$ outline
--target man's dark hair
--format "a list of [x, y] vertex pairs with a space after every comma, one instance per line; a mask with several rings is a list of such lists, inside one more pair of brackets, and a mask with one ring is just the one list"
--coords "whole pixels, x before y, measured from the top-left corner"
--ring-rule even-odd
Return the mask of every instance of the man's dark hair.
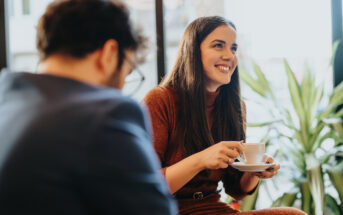
[[76, 58], [82, 58], [98, 49], [102, 47], [107, 40], [114, 39], [118, 42], [119, 50], [119, 65], [121, 65], [124, 55], [124, 50], [129, 50], [136, 51], [144, 45], [143, 41], [144, 37], [137, 32], [133, 31], [129, 18], [128, 11], [126, 7], [118, 1], [110, 0], [58, 0], [48, 5], [46, 11], [40, 19], [37, 28], [37, 47], [41, 61], [53, 54], [61, 54]]

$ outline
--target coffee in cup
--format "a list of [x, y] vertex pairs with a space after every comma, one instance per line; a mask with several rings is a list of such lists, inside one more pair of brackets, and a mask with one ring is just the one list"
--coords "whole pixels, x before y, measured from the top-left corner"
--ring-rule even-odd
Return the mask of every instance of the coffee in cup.
[[243, 152], [241, 156], [241, 160], [245, 162], [247, 164], [255, 164], [260, 163], [262, 162], [265, 151], [265, 144], [263, 143], [244, 143], [243, 146]]

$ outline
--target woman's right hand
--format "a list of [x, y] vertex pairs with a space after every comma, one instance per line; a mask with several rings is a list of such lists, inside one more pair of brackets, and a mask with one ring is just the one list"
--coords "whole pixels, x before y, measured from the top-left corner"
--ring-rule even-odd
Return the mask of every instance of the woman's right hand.
[[184, 159], [166, 168], [165, 173], [171, 192], [175, 193], [201, 171], [205, 169], [214, 169], [227, 168], [230, 164], [234, 162], [235, 158], [239, 156], [240, 153], [242, 153], [243, 149], [242, 143], [238, 141], [222, 141], [199, 152], [187, 157]]
[[243, 147], [241, 142], [237, 141], [222, 141], [202, 151], [197, 153], [199, 157], [199, 159], [202, 165], [203, 169], [215, 169], [226, 168], [235, 161], [235, 157], [236, 159], [243, 151]]

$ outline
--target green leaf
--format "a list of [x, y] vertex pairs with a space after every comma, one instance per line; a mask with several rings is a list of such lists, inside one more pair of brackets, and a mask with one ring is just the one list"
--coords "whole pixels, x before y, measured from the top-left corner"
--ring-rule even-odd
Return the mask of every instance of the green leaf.
[[326, 153], [325, 155], [320, 158], [322, 164], [327, 164], [328, 163], [330, 158], [336, 154], [334, 153]]
[[321, 133], [326, 126], [327, 125], [323, 122], [322, 121], [318, 122], [316, 127], [314, 129], [313, 127], [312, 136], [311, 134], [310, 141], [308, 141], [312, 143], [311, 149], [311, 153], [312, 152], [317, 149], [316, 146], [317, 148], [316, 142], [319, 140], [317, 140], [320, 136]]
[[329, 101], [329, 105], [328, 106], [317, 118], [320, 120], [323, 118], [328, 118], [331, 114], [336, 112], [336, 108], [340, 105], [343, 104], [343, 82], [342, 82], [337, 86], [335, 87], [333, 92], [331, 93]]
[[[333, 118], [331, 119], [323, 119], [323, 120], [326, 124], [330, 125], [333, 130], [338, 134], [331, 137], [335, 140], [336, 144], [340, 144], [338, 143], [343, 142], [343, 120], [341, 118]], [[343, 109], [337, 113], [339, 117], [340, 113]]]
[[338, 104], [336, 103], [332, 104], [330, 104], [326, 109], [317, 116], [317, 118], [319, 121], [325, 118], [329, 118], [331, 114], [332, 115], [334, 112], [335, 114], [336, 109], [338, 106]]
[[259, 191], [260, 185], [257, 186], [259, 186], [256, 190], [252, 195], [249, 195], [242, 200], [241, 205], [241, 211], [250, 211], [255, 209], [256, 207], [257, 198]]
[[324, 213], [324, 195], [325, 197], [323, 178], [322, 172], [321, 165], [320, 161], [313, 155], [315, 154], [308, 154], [304, 156], [306, 156], [307, 176], [309, 183], [310, 190], [311, 192], [315, 207], [315, 214], [318, 215], [323, 215]]
[[270, 85], [262, 71], [260, 67], [254, 62], [253, 61], [254, 70], [257, 76], [258, 80], [261, 84], [264, 90], [264, 92], [266, 92], [271, 95], [272, 98], [273, 96], [273, 94], [271, 90]]
[[332, 104], [340, 104], [342, 103], [343, 91], [343, 83], [342, 81], [339, 85], [334, 88], [334, 90], [330, 96], [329, 103]]
[[308, 115], [310, 122], [309, 120], [309, 125], [311, 125], [312, 121], [313, 120], [318, 108], [318, 104], [319, 104], [323, 97], [324, 91], [324, 86], [323, 82], [320, 86], [316, 87], [313, 82], [312, 90], [313, 92], [310, 98], [310, 100], [309, 105], [307, 110], [309, 114]]
[[303, 101], [300, 89], [300, 87], [295, 77], [293, 72], [290, 67], [287, 61], [285, 60], [284, 62], [288, 79], [288, 85], [293, 105], [299, 119], [300, 125], [300, 134], [302, 134], [298, 137], [301, 138], [300, 144], [304, 144], [303, 145], [306, 150], [306, 151], [310, 151], [311, 147], [312, 146], [308, 146], [308, 131], [307, 118], [304, 109]]
[[294, 203], [297, 198], [296, 199], [297, 193], [295, 192], [291, 193], [284, 193], [283, 195], [273, 202], [271, 207], [279, 207], [284, 206], [288, 207], [293, 206]]
[[277, 123], [281, 121], [282, 120], [276, 120], [272, 121], [259, 123], [247, 123], [247, 126], [250, 127], [260, 127], [269, 126], [275, 123]]
[[312, 152], [314, 152], [319, 148], [320, 148], [322, 143], [326, 140], [333, 137], [334, 133], [332, 130], [329, 130], [329, 131], [324, 134], [324, 135], [319, 138], [316, 139], [312, 147]]
[[341, 118], [343, 115], [343, 109], [341, 109], [341, 110], [337, 112], [337, 113], [333, 115], [333, 118]]
[[[331, 195], [327, 194], [325, 196], [325, 202], [328, 209], [330, 209], [331, 213], [337, 215], [338, 215], [342, 214], [341, 209], [336, 201]], [[328, 212], [324, 213], [327, 214], [327, 213]]]
[[308, 214], [311, 214], [311, 212], [312, 198], [311, 193], [309, 187], [309, 182], [307, 181], [301, 181], [299, 185], [301, 193], [301, 200], [302, 198], [301, 205], [301, 209]]
[[304, 141], [303, 140], [302, 132], [301, 132], [302, 130], [301, 129], [297, 130], [299, 129], [295, 130], [295, 137], [299, 144], [301, 144], [301, 145], [305, 151], [309, 151], [307, 148], [307, 147]]
[[241, 69], [239, 73], [240, 74], [240, 78], [252, 89], [257, 93], [263, 97], [266, 97], [266, 94], [263, 87], [259, 81], [256, 80], [250, 75], [242, 69]]
[[[307, 110], [311, 107], [312, 103], [311, 105], [312, 98], [316, 93], [316, 89], [312, 87], [312, 85], [311, 80], [312, 82], [311, 74], [309, 70], [310, 69], [306, 69], [304, 77], [301, 85], [302, 101], [304, 105], [304, 109]], [[309, 116], [312, 114], [308, 112], [304, 112], [309, 115], [308, 116], [307, 118], [309, 119]]]
[[343, 163], [340, 163], [338, 166], [334, 167], [330, 167], [328, 170], [328, 174], [331, 181], [333, 185], [337, 191], [338, 192], [341, 203], [341, 209], [343, 212]]
[[340, 40], [336, 40], [333, 44], [332, 51], [332, 56], [330, 60], [330, 65], [332, 65], [334, 63], [335, 57], [337, 50], [338, 47], [341, 41]]
[[295, 128], [297, 126], [294, 126], [294, 122], [290, 113], [290, 111], [281, 107], [280, 108], [282, 109], [281, 112], [284, 113], [286, 119], [288, 123], [286, 124], [288, 124]]
[[343, 124], [341, 123], [336, 123], [338, 124], [333, 124], [332, 126], [334, 130], [338, 133], [340, 138], [343, 138]]
[[286, 158], [292, 160], [294, 164], [297, 168], [301, 175], [305, 177], [306, 175], [306, 168], [305, 157], [303, 151], [298, 148], [295, 144], [288, 144], [290, 145], [285, 145], [281, 146], [282, 148], [282, 150], [281, 150], [286, 156]]

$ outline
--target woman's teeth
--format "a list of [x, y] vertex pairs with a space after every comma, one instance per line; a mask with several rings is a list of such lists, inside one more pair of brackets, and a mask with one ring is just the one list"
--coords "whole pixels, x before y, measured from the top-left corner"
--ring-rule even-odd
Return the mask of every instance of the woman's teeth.
[[228, 67], [222, 66], [218, 66], [218, 67], [220, 70], [229, 71], [230, 68]]

